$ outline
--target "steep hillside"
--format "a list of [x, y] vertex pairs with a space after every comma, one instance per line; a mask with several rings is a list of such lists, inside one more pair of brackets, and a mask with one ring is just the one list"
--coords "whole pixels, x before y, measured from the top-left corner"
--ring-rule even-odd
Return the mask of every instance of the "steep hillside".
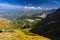
[[60, 40], [60, 8], [58, 9], [52, 13], [50, 14], [44, 19], [36, 25], [36, 27], [31, 30], [31, 32], [44, 36], [52, 39], [53, 40]]
[[[14, 23], [12, 21], [2, 18], [0, 18], [0, 40], [47, 40], [49, 39], [42, 36], [36, 35], [35, 36], [31, 35], [27, 35], [26, 33], [19, 29], [14, 29], [17, 28], [18, 26], [17, 27], [13, 26]], [[12, 27], [16, 27], [14, 28]], [[6, 31], [6, 29], [7, 29], [7, 30]], [[3, 30], [5, 31], [2, 31]]]
[[2, 18], [0, 18], [0, 30], [3, 29], [8, 29], [12, 27], [12, 22], [9, 20]]

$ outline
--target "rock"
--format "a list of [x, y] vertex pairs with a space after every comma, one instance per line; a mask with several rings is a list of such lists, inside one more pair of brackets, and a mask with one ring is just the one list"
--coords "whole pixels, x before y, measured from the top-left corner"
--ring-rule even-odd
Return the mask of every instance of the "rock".
[[4, 31], [0, 30], [0, 34], [1, 33]]
[[29, 25], [25, 25], [21, 28], [23, 29], [30, 28], [30, 26]]

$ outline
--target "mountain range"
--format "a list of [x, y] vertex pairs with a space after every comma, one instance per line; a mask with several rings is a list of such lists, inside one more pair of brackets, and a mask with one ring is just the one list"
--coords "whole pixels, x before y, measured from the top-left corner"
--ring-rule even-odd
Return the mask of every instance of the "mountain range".
[[[10, 4], [2, 4], [2, 3], [0, 3], [0, 17], [2, 17], [2, 18], [10, 19], [10, 20], [13, 20], [24, 15], [29, 15], [30, 17], [31, 15], [33, 16], [33, 15], [36, 15], [37, 16], [37, 15], [40, 15], [44, 13], [50, 13], [53, 12], [55, 9], [50, 9], [50, 10], [48, 9], [48, 10], [45, 10], [45, 9], [42, 10], [40, 7], [26, 7], [26, 6], [23, 7], [23, 6], [15, 6], [15, 5], [10, 5]], [[36, 14], [38, 14], [36, 15]]]

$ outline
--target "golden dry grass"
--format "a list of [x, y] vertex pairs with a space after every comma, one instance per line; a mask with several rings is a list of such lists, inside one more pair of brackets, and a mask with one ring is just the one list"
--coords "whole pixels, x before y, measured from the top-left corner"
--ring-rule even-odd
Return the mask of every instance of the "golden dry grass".
[[50, 39], [40, 36], [33, 36], [25, 35], [24, 32], [23, 32], [19, 30], [15, 30], [15, 32], [21, 36], [23, 40], [48, 40]]
[[0, 33], [0, 40], [47, 40], [49, 39], [41, 36], [30, 36], [23, 34], [25, 33], [19, 30], [13, 30], [16, 32], [4, 32]]
[[0, 18], [0, 30], [6, 30], [4, 32], [0, 33], [0, 40], [49, 40], [49, 39], [41, 36], [37, 36], [27, 35], [23, 32], [20, 30], [13, 29], [14, 32], [10, 32], [7, 30], [4, 29], [11, 28], [12, 27], [10, 23], [11, 23], [11, 21], [3, 18]]
[[11, 24], [12, 22], [9, 20], [2, 18], [0, 18], [0, 30], [3, 29], [7, 29], [12, 27]]
[[25, 33], [19, 30], [13, 30], [16, 32], [4, 32], [0, 33], [0, 40], [47, 40], [49, 39], [41, 36], [30, 36], [23, 34]]

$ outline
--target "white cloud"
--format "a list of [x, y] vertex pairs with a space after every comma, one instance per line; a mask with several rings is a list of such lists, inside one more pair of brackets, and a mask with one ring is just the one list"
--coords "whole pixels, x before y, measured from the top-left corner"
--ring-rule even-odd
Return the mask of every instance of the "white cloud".
[[26, 6], [23, 8], [28, 9], [37, 9], [34, 7], [30, 7]]
[[36, 8], [40, 9], [42, 9], [44, 8], [38, 7]]
[[26, 5], [24, 8], [27, 9]]
[[31, 6], [33, 7], [25, 6], [24, 9], [43, 9], [40, 7], [35, 7]]
[[[37, 6], [39, 7], [29, 6], [19, 6], [13, 5], [2, 3], [0, 3], [0, 9], [26, 9], [30, 10], [35, 9], [35, 10], [40, 9], [40, 10], [44, 9], [44, 8]], [[46, 9], [48, 9], [47, 7]]]
[[11, 9], [18, 8], [22, 8], [22, 6], [17, 6], [8, 4], [0, 3], [0, 9]]

